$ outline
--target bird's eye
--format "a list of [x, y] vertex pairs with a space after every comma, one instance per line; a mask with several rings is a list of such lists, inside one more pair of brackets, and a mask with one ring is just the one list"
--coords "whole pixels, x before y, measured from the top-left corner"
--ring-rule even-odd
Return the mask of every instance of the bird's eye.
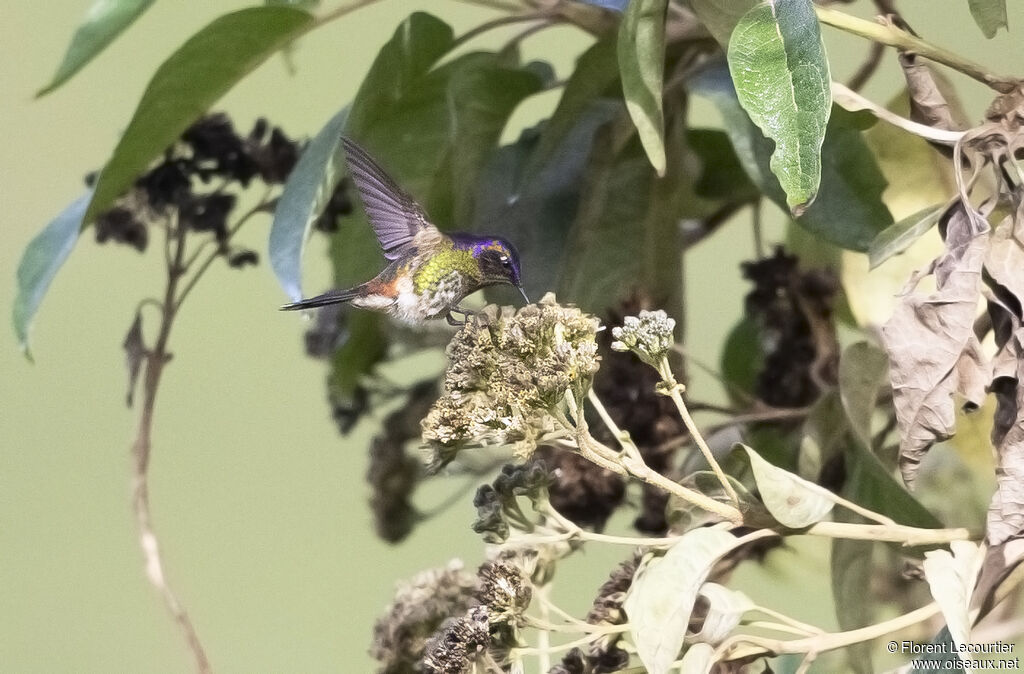
[[499, 259], [501, 263], [504, 267], [509, 267], [510, 265], [510, 260], [508, 256], [501, 255]]

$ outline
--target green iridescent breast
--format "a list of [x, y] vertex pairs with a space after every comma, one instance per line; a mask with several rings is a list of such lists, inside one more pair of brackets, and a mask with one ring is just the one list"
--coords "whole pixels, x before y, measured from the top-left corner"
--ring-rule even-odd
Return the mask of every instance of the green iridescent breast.
[[440, 283], [453, 272], [458, 272], [471, 279], [476, 279], [479, 275], [479, 269], [478, 264], [471, 251], [447, 247], [426, 256], [413, 277], [414, 289], [417, 294], [422, 294], [429, 291], [435, 290]]

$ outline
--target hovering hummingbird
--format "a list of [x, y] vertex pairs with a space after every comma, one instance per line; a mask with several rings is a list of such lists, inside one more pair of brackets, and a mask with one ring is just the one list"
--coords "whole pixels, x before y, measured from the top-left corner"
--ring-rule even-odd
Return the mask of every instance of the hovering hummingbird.
[[460, 325], [452, 316], [453, 311], [466, 315], [470, 313], [457, 305], [462, 299], [485, 286], [507, 284], [515, 286], [529, 303], [521, 284], [519, 255], [513, 245], [502, 237], [457, 233], [445, 234], [429, 222], [423, 208], [392, 179], [362, 148], [349, 138], [343, 137], [350, 173], [363, 201], [368, 217], [385, 256], [390, 263], [375, 278], [349, 289], [340, 289], [282, 306], [282, 310], [297, 310], [347, 302], [357, 307], [379, 311], [411, 324], [444, 316], [451, 325]]

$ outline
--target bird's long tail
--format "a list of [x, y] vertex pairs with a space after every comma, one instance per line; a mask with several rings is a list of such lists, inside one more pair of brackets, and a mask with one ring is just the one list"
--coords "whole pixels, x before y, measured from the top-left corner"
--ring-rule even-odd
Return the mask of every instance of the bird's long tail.
[[280, 309], [285, 311], [307, 309], [347, 302], [359, 295], [357, 289], [348, 289], [346, 290], [333, 290], [314, 297], [283, 305]]

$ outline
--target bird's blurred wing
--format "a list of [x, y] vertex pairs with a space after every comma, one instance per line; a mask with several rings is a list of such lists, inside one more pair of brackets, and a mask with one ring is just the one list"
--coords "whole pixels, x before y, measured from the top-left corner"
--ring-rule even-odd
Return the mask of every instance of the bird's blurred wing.
[[341, 139], [346, 152], [349, 170], [362, 199], [369, 219], [386, 258], [392, 261], [400, 256], [403, 248], [409, 244], [417, 234], [426, 229], [437, 231], [427, 220], [423, 210], [410, 195], [400, 188], [388, 174], [374, 161], [364, 149], [346, 136]]

